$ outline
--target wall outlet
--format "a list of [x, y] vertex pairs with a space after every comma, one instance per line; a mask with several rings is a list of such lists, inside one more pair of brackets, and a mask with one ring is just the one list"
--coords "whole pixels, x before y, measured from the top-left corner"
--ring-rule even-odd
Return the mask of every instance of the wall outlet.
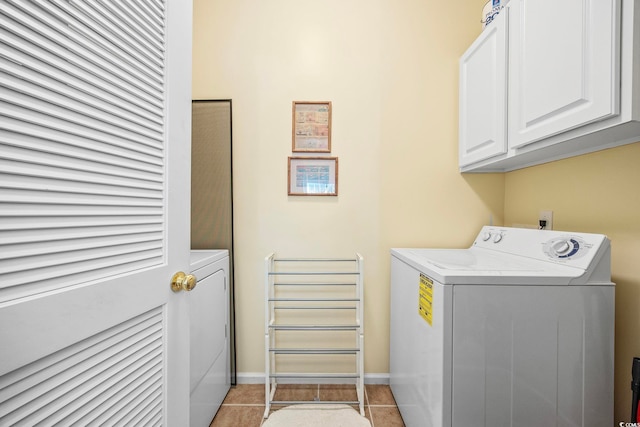
[[545, 225], [544, 227], [540, 226], [540, 229], [551, 230], [553, 229], [553, 211], [549, 210], [543, 210], [539, 212], [539, 221], [546, 221]]

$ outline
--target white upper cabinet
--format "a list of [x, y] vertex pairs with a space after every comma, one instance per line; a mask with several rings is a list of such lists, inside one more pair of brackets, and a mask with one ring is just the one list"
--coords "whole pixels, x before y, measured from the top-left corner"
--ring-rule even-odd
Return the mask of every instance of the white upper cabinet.
[[486, 29], [465, 53], [460, 60], [460, 90], [459, 103], [460, 107], [459, 134], [460, 148], [459, 157], [460, 165], [468, 165], [506, 152], [507, 146], [506, 133], [507, 129], [506, 116], [506, 98], [507, 94], [506, 63], [507, 45], [506, 40], [507, 14], [499, 15], [491, 27]]
[[[503, 172], [640, 141], [640, 0], [511, 0], [460, 59], [459, 165], [462, 172]], [[505, 31], [505, 48], [499, 47], [500, 34]], [[501, 92], [500, 79], [504, 76], [505, 97]], [[502, 130], [507, 134], [501, 140]]]
[[507, 21], [507, 14], [498, 16], [492, 26], [484, 31], [465, 53], [460, 60], [460, 127], [459, 131], [460, 145], [460, 165], [467, 165], [507, 152], [507, 116], [505, 111], [507, 96]]
[[509, 84], [509, 145], [515, 148], [619, 113], [619, 41], [620, 25], [619, 0], [511, 0], [510, 7], [512, 22], [509, 33], [510, 57]]

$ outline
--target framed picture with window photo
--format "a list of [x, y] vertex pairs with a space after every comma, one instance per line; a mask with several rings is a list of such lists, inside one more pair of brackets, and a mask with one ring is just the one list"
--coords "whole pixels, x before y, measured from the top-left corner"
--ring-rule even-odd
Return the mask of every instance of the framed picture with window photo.
[[288, 195], [293, 196], [338, 196], [338, 157], [289, 157], [288, 162]]

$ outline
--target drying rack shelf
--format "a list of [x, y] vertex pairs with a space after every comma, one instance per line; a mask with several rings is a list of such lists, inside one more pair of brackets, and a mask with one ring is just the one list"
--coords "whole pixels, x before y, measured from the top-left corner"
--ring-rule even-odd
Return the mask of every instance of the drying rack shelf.
[[[364, 338], [363, 259], [359, 253], [353, 258], [278, 258], [273, 253], [265, 258], [265, 408], [264, 418], [268, 417], [272, 405], [317, 404], [335, 404], [339, 403], [357, 406], [364, 417], [364, 365], [363, 342]], [[316, 384], [326, 383], [353, 384], [357, 400], [327, 401], [317, 401], [275, 400], [278, 384]]]

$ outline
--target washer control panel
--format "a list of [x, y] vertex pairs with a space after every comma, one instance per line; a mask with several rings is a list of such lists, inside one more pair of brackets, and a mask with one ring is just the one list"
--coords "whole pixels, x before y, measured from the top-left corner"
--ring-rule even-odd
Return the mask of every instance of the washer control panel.
[[473, 245], [474, 247], [488, 249], [510, 254], [524, 256], [542, 261], [553, 262], [559, 264], [569, 264], [576, 267], [586, 268], [599, 251], [609, 246], [608, 240], [605, 235], [597, 234], [565, 232], [561, 231], [489, 226], [485, 226], [478, 235]]

